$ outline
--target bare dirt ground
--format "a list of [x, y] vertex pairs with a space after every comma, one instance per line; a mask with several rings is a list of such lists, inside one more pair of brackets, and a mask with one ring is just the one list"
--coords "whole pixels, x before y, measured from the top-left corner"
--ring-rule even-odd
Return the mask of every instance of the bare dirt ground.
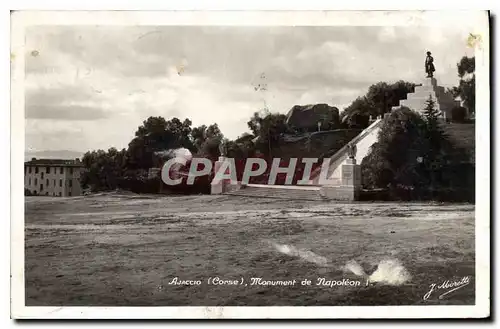
[[[25, 249], [26, 306], [128, 306], [151, 305], [163, 306], [282, 305], [383, 305], [474, 304], [474, 205], [454, 205], [385, 203], [353, 203], [349, 204], [223, 196], [190, 196], [176, 197], [108, 194], [68, 198], [26, 197]], [[424, 300], [431, 284], [439, 285], [448, 280], [458, 280], [468, 276], [470, 283], [438, 299], [451, 288], [436, 289]], [[251, 277], [267, 280], [297, 280], [294, 286], [250, 285]], [[347, 279], [361, 281], [361, 286], [330, 286], [316, 285], [318, 278], [333, 281]], [[206, 283], [212, 277], [245, 283], [237, 285], [216, 285]], [[202, 284], [194, 286], [169, 284], [176, 276], [180, 280], [200, 280]], [[303, 279], [311, 279], [311, 286], [300, 285]]]

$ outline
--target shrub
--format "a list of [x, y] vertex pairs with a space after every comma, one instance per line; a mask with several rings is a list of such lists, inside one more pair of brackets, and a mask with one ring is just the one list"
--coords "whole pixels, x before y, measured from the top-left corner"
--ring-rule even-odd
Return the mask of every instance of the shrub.
[[[393, 112], [385, 118], [379, 133], [378, 142], [372, 145], [370, 153], [361, 162], [362, 182], [365, 189], [388, 189], [384, 192], [371, 193], [371, 196], [376, 199], [401, 200], [430, 200], [453, 201], [470, 201], [474, 199], [474, 165], [464, 162], [463, 150], [451, 144], [441, 129], [431, 111], [427, 111], [425, 119], [418, 114], [408, 109], [403, 108]], [[370, 198], [370, 193], [365, 193], [364, 198]]]
[[463, 107], [459, 106], [455, 107], [454, 107], [451, 112], [451, 121], [457, 123], [464, 123], [467, 119], [467, 109]]

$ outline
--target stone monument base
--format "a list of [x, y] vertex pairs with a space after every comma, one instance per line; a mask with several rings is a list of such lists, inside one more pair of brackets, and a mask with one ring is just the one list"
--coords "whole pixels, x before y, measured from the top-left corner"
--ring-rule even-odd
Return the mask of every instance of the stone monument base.
[[354, 201], [359, 200], [360, 189], [353, 186], [330, 186], [326, 185], [321, 187], [320, 191], [320, 195], [326, 199], [344, 201]]
[[325, 185], [320, 188], [320, 193], [324, 198], [333, 200], [350, 201], [354, 201], [359, 200], [359, 198], [361, 187], [361, 169], [360, 165], [356, 164], [356, 160], [352, 158], [348, 158], [341, 168], [342, 173], [341, 178], [341, 185], [337, 186], [331, 185]]
[[[221, 194], [235, 191], [240, 190], [242, 186], [240, 182], [234, 183], [230, 182], [232, 181], [228, 179], [223, 179], [216, 183], [215, 184], [212, 180], [211, 187], [211, 194], [215, 195], [217, 194]], [[214, 168], [214, 169], [215, 174], [220, 168], [225, 161], [226, 158], [221, 156], [215, 163]]]

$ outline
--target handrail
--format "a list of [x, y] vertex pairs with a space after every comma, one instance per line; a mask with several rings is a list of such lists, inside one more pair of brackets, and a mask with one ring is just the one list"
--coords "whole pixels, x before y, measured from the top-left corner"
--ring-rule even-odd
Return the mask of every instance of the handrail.
[[[351, 143], [355, 143], [367, 135], [373, 130], [375, 129], [378, 124], [383, 120], [381, 119], [376, 119], [372, 124], [363, 130], [360, 134], [355, 137], [330, 157], [330, 163], [331, 163], [339, 159], [342, 154], [347, 150], [347, 146]], [[314, 170], [311, 174], [311, 178], [313, 179], [320, 170], [321, 170], [322, 166], [320, 166]]]

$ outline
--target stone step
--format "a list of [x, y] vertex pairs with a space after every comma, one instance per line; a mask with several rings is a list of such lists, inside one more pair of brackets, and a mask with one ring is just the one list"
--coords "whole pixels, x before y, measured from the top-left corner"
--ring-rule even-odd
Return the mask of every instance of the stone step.
[[325, 200], [320, 194], [319, 189], [302, 189], [282, 187], [265, 187], [261, 186], [257, 187], [253, 186], [247, 186], [237, 191], [223, 193], [226, 195], [230, 195], [248, 197], [272, 198], [279, 199], [302, 200], [320, 201]]

